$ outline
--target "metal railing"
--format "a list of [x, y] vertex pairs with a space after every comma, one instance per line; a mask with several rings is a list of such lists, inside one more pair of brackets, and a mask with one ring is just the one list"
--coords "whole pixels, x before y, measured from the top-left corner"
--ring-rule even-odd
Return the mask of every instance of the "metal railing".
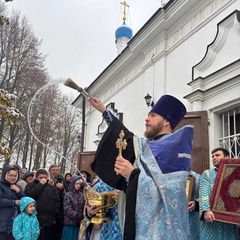
[[228, 150], [230, 154], [230, 158], [240, 158], [240, 107], [233, 109], [226, 112], [222, 113], [222, 135], [223, 137], [219, 139], [219, 143], [220, 145]]

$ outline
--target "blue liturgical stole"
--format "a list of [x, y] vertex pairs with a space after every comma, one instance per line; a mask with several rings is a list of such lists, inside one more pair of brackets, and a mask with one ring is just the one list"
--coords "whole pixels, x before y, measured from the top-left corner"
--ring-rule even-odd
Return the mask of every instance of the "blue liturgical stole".
[[188, 128], [182, 128], [171, 134], [166, 135], [160, 139], [156, 140], [148, 140], [147, 142], [162, 172], [163, 173], [167, 173], [179, 171], [189, 171], [192, 150], [191, 145], [192, 147], [193, 131], [192, 127], [190, 132]]

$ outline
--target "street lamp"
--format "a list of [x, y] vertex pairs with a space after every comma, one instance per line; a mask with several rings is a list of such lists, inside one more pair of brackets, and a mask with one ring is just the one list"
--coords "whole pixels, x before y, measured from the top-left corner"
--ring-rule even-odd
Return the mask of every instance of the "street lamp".
[[152, 101], [152, 97], [151, 94], [150, 96], [148, 92], [147, 94], [144, 98], [146, 103], [149, 108], [149, 106], [153, 107], [154, 106], [154, 102]]

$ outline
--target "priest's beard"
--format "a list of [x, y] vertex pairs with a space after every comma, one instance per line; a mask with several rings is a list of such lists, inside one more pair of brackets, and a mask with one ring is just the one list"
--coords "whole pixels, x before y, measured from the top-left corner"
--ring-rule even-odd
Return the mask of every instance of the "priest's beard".
[[161, 132], [164, 126], [164, 123], [163, 122], [159, 122], [156, 126], [147, 127], [149, 128], [145, 130], [144, 135], [146, 138], [151, 139], [155, 137], [160, 134], [161, 134]]

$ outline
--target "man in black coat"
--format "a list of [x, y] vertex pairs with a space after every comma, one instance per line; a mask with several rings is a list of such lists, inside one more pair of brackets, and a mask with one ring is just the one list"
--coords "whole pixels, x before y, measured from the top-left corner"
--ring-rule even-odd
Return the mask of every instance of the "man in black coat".
[[37, 205], [37, 215], [39, 223], [41, 228], [40, 233], [39, 240], [51, 240], [55, 239], [55, 233], [56, 217], [59, 212], [60, 206], [60, 198], [58, 193], [55, 187], [49, 184], [48, 183], [49, 173], [44, 169], [40, 169], [36, 171], [34, 181], [26, 186], [25, 193], [27, 196], [31, 197], [36, 201]]

